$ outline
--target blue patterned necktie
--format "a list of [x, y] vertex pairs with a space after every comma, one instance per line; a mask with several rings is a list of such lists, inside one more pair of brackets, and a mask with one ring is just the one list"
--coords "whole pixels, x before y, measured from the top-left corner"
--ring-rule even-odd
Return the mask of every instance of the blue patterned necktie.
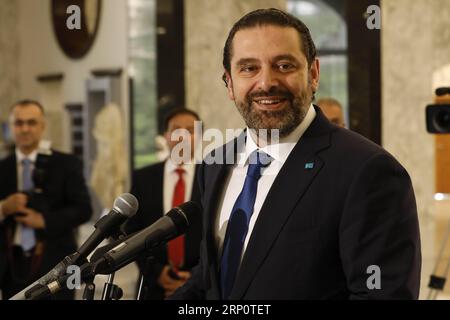
[[255, 151], [250, 155], [248, 169], [243, 188], [234, 205], [230, 217], [227, 228], [223, 248], [223, 252], [221, 260], [220, 272], [220, 276], [222, 295], [222, 299], [228, 299], [235, 281], [241, 260], [242, 249], [247, 235], [249, 222], [253, 212], [257, 191], [258, 181], [261, 176], [261, 169], [269, 165], [272, 159], [266, 153]]
[[[26, 226], [20, 223], [21, 233], [21, 245], [24, 251], [26, 252], [34, 248], [36, 244], [36, 240], [35, 233], [34, 229]], [[32, 162], [29, 158], [24, 158], [22, 161], [23, 170], [22, 171], [22, 187], [23, 191], [33, 191], [34, 185], [32, 178], [32, 172], [31, 168]]]

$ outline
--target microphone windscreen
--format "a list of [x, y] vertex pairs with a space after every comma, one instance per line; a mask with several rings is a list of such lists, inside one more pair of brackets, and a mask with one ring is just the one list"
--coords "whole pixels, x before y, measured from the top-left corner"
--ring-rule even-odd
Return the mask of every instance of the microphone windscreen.
[[125, 193], [116, 198], [114, 202], [113, 207], [115, 210], [128, 217], [130, 217], [134, 215], [137, 211], [139, 207], [138, 201], [135, 196], [129, 193]]
[[201, 214], [201, 208], [196, 202], [192, 201], [187, 201], [189, 202], [184, 203], [179, 206], [174, 208], [167, 214], [173, 221], [175, 225], [180, 233], [184, 233], [188, 227], [196, 222], [200, 218]]

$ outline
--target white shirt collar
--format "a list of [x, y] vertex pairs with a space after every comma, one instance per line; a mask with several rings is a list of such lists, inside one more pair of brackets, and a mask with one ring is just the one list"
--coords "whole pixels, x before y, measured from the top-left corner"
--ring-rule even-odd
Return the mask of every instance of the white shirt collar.
[[16, 155], [16, 159], [17, 163], [22, 163], [22, 161], [26, 158], [30, 159], [33, 162], [31, 163], [35, 163], [37, 158], [38, 152], [38, 150], [37, 149], [32, 152], [28, 155], [26, 155], [17, 148], [15, 150]]
[[312, 104], [311, 104], [303, 121], [298, 125], [296, 129], [287, 136], [280, 139], [278, 143], [272, 143], [264, 147], [259, 148], [254, 139], [253, 133], [251, 135], [248, 126], [247, 129], [247, 139], [245, 145], [245, 152], [238, 153], [238, 166], [244, 166], [248, 161], [249, 156], [256, 150], [260, 150], [271, 156], [276, 162], [284, 163], [287, 158], [294, 147], [309, 127], [316, 116], [316, 112]]
[[26, 155], [19, 150], [16, 146], [15, 150], [17, 163], [21, 163], [24, 158], [28, 158], [29, 159], [34, 163], [35, 163], [38, 155], [39, 154], [49, 155], [48, 156], [52, 155], [51, 145], [51, 141], [43, 139], [39, 142], [38, 148], [36, 149], [28, 155]]
[[170, 172], [175, 172], [176, 169], [180, 168], [184, 169], [185, 172], [190, 175], [192, 174], [193, 176], [195, 167], [195, 163], [196, 162], [192, 161], [186, 164], [183, 164], [180, 166], [173, 162], [170, 157], [169, 157], [166, 162], [166, 169]]

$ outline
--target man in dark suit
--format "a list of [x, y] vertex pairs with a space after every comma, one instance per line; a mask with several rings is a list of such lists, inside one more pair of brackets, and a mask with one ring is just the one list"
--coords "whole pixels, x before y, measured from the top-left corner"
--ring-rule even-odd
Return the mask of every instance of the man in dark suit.
[[[165, 136], [170, 152], [170, 156], [166, 161], [145, 167], [134, 172], [132, 182], [131, 192], [139, 200], [139, 211], [124, 225], [127, 233], [138, 231], [152, 224], [172, 208], [190, 200], [199, 201], [199, 191], [196, 179], [196, 166], [194, 161], [195, 129], [195, 121], [200, 121], [199, 116], [191, 110], [181, 108], [172, 110], [165, 119]], [[169, 242], [167, 246], [162, 246], [156, 250], [150, 259], [139, 261], [138, 265], [145, 278], [144, 286], [146, 290], [145, 299], [160, 300], [172, 293], [177, 288], [186, 282], [190, 275], [190, 269], [198, 263], [199, 249], [201, 237], [201, 217], [198, 217], [184, 237], [179, 237]]]
[[199, 264], [186, 284], [175, 292], [169, 299], [417, 299], [419, 291], [421, 260], [418, 220], [413, 189], [407, 172], [389, 153], [361, 136], [330, 123], [312, 101], [319, 82], [319, 63], [309, 31], [297, 18], [276, 9], [262, 9], [247, 14], [233, 26], [224, 48], [224, 77], [230, 98], [234, 100], [247, 125], [247, 130], [239, 137], [208, 156], [199, 170], [199, 178], [204, 220], [204, 231]]
[[[81, 163], [76, 157], [52, 150], [44, 146], [41, 139], [45, 129], [45, 120], [44, 109], [38, 101], [24, 100], [16, 103], [11, 107], [10, 122], [16, 145], [15, 153], [0, 162], [0, 174], [2, 182], [0, 188], [0, 286], [4, 298], [10, 297], [46, 273], [67, 255], [73, 253], [77, 248], [74, 232], [77, 227], [88, 220], [92, 213], [90, 199], [82, 173]], [[73, 298], [73, 292], [64, 291], [55, 298], [68, 299]]]

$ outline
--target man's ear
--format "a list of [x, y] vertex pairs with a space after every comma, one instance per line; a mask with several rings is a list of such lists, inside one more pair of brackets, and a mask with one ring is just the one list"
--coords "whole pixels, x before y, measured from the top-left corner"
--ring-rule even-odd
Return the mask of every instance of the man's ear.
[[224, 71], [225, 77], [225, 81], [227, 85], [227, 89], [229, 97], [231, 100], [235, 100], [233, 88], [232, 79], [230, 74], [226, 70]]
[[319, 59], [317, 58], [315, 58], [311, 65], [310, 72], [310, 76], [312, 89], [315, 93], [317, 91], [319, 87], [320, 71], [320, 66]]

